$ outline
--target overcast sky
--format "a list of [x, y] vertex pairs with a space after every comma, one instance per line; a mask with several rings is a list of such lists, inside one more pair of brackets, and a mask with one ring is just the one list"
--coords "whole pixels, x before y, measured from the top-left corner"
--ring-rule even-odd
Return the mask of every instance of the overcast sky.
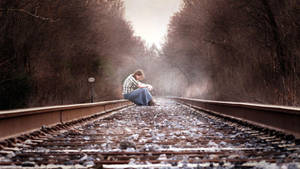
[[169, 22], [172, 15], [180, 9], [181, 0], [124, 0], [125, 4], [125, 16], [127, 20], [131, 22], [131, 26], [132, 25], [136, 35], [141, 37], [142, 39], [146, 41], [147, 45], [150, 46], [154, 43], [160, 48], [161, 45], [164, 41], [165, 37], [167, 33], [167, 26]]

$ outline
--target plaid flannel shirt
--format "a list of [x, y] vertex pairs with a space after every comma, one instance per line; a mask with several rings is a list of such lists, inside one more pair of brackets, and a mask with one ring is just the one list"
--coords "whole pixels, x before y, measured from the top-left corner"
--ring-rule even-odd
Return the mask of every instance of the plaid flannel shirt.
[[142, 83], [138, 81], [133, 77], [133, 74], [130, 74], [125, 80], [123, 84], [123, 90], [122, 94], [126, 94], [130, 93], [135, 90], [139, 88], [137, 87]]

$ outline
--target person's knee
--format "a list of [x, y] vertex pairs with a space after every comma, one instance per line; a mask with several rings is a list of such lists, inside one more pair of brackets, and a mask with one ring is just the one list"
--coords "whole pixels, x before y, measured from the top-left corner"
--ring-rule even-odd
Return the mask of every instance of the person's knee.
[[144, 92], [148, 92], [150, 91], [146, 88], [142, 88], [140, 89]]

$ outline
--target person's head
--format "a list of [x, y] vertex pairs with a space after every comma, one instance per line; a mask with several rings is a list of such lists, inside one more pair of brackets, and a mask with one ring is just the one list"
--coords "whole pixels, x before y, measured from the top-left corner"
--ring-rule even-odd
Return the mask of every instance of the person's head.
[[143, 80], [145, 76], [144, 77], [144, 73], [143, 70], [139, 69], [135, 71], [133, 75], [135, 79], [141, 81], [139, 80]]

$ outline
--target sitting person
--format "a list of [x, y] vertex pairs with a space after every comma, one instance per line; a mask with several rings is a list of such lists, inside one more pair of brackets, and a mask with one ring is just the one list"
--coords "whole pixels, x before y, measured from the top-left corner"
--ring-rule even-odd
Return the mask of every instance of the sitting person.
[[149, 106], [153, 106], [154, 104], [151, 93], [148, 91], [151, 91], [153, 87], [149, 84], [145, 84], [141, 82], [140, 81], [144, 79], [144, 74], [142, 70], [139, 69], [134, 72], [134, 73], [129, 75], [125, 80], [123, 84], [123, 93], [122, 93], [125, 99], [127, 99], [133, 102], [138, 105]]

